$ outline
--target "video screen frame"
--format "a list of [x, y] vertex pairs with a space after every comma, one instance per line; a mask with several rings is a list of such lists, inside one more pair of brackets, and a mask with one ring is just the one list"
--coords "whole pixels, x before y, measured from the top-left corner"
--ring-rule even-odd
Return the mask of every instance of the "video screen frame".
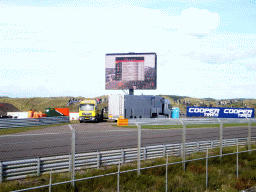
[[109, 53], [105, 55], [105, 90], [121, 90], [126, 89], [153, 90], [157, 89], [157, 55], [155, 52], [141, 53], [135, 53]]

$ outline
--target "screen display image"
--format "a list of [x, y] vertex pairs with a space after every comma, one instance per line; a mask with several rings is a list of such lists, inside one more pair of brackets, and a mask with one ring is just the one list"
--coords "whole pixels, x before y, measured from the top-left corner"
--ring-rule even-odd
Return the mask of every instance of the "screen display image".
[[115, 54], [106, 54], [105, 59], [105, 64], [106, 68], [105, 73], [105, 90], [126, 89], [156, 89], [156, 53], [117, 53]]

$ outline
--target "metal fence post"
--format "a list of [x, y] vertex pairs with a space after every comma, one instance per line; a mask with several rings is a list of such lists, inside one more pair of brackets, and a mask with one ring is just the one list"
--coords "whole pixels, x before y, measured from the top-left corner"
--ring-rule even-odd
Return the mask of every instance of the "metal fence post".
[[186, 124], [182, 122], [183, 126], [183, 131], [182, 142], [183, 140], [182, 145], [182, 154], [183, 168], [185, 172], [185, 159], [186, 161], [185, 156], [185, 149], [186, 135]]
[[40, 166], [41, 168], [40, 164], [41, 166], [40, 158], [39, 156], [37, 159], [37, 176], [40, 176]]
[[208, 146], [207, 148], [206, 161], [206, 190], [208, 186]]
[[199, 152], [199, 149], [200, 145], [199, 141], [197, 141], [197, 152]]
[[166, 145], [163, 145], [163, 157], [167, 156], [166, 155]]
[[223, 124], [220, 120], [219, 118], [218, 120], [220, 123], [220, 157], [222, 160], [222, 147], [223, 133]]
[[140, 171], [141, 163], [140, 161], [141, 157], [140, 159], [141, 153], [141, 125], [140, 125], [136, 123], [136, 124], [138, 128], [138, 150], [137, 165], [137, 171], [138, 175], [140, 175]]
[[120, 180], [120, 159], [119, 162], [118, 170], [117, 179], [117, 192], [119, 192]]
[[168, 155], [167, 153], [166, 162], [166, 190], [165, 191], [167, 192], [168, 190]]
[[125, 162], [125, 153], [124, 149], [121, 149], [122, 163], [123, 165]]
[[69, 171], [71, 174], [72, 168], [72, 154], [70, 152], [69, 157]]
[[[75, 180], [75, 129], [73, 129], [72, 132], [72, 180]], [[74, 187], [75, 186], [75, 182], [72, 182], [72, 186]]]
[[147, 149], [148, 148], [144, 147], [144, 160], [148, 159], [147, 158]]
[[[248, 149], [251, 150], [251, 122], [247, 117], [248, 125]], [[251, 154], [251, 151], [248, 153]]]
[[[73, 129], [73, 128], [69, 123], [69, 126], [72, 132], [71, 143], [71, 163], [72, 161], [71, 166], [71, 180], [75, 180], [75, 129]], [[72, 182], [71, 183], [73, 187], [75, 186], [75, 182], [74, 181]]]
[[97, 151], [97, 168], [99, 169], [101, 165], [101, 155], [99, 151]]
[[223, 150], [222, 150], [223, 136], [223, 123], [221, 123], [220, 126], [220, 153], [222, 159]]
[[0, 160], [0, 185], [3, 181], [3, 164]]
[[51, 192], [52, 184], [52, 168], [50, 174], [49, 188], [49, 192]]
[[238, 178], [238, 172], [239, 166], [238, 168], [238, 163], [239, 157], [238, 159], [239, 155], [238, 157], [239, 153], [238, 154], [239, 150], [238, 139], [236, 139], [237, 147], [237, 180]]

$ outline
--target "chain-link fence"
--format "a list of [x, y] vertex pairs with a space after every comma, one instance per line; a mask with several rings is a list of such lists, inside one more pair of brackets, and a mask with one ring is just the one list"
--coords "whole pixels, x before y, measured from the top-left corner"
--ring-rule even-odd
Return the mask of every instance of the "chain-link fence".
[[[125, 128], [113, 126], [109, 123], [79, 124], [57, 126], [19, 134], [6, 135], [0, 137], [0, 182], [22, 178], [33, 175], [38, 175], [53, 172], [71, 172], [71, 180], [66, 182], [75, 185], [75, 181], [79, 181], [84, 179], [75, 180], [75, 171], [78, 170], [92, 168], [98, 168], [109, 165], [120, 164], [137, 161], [137, 169], [129, 171], [137, 171], [140, 175], [140, 171], [144, 169], [154, 168], [156, 166], [146, 167], [141, 167], [141, 161], [163, 157], [170, 155], [182, 157], [182, 161], [175, 163], [182, 163], [185, 170], [186, 159], [186, 155], [198, 152], [207, 152], [208, 149], [212, 149], [218, 147], [220, 150], [218, 156], [222, 156], [223, 147], [229, 146], [248, 145], [248, 150], [251, 151], [251, 144], [255, 143], [256, 139], [256, 128], [251, 123], [256, 123], [256, 119], [184, 119], [145, 119], [129, 120], [129, 125], [136, 125], [136, 127], [130, 128]], [[128, 171], [120, 171], [114, 173], [92, 177], [93, 178], [124, 173]], [[159, 166], [168, 166], [172, 164], [167, 162], [166, 165], [156, 165]], [[52, 184], [46, 186], [59, 185], [58, 183]], [[227, 128], [226, 124], [231, 124]], [[205, 159], [210, 158], [206, 155]], [[83, 178], [86, 180], [92, 178]], [[208, 125], [215, 125], [210, 127]]]

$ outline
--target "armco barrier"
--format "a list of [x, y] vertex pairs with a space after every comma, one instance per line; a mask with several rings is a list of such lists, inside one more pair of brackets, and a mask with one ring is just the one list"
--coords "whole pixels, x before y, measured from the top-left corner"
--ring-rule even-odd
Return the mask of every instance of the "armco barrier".
[[[12, 161], [4, 161], [0, 162], [0, 184], [2, 181], [9, 180], [21, 179], [29, 176], [37, 176], [44, 173], [50, 173], [51, 170], [54, 173], [67, 172], [71, 172], [71, 155], [66, 155], [62, 156], [43, 157]], [[75, 170], [87, 169], [88, 168], [98, 168], [106, 166], [111, 165], [119, 164], [119, 162], [123, 163], [134, 162], [137, 160], [137, 155], [138, 153], [137, 148], [132, 148], [128, 149], [115, 150], [99, 152], [76, 154], [75, 157]], [[165, 157], [167, 154], [175, 156], [181, 156], [182, 150], [182, 144], [168, 144], [166, 145], [160, 145], [143, 147], [141, 150], [141, 160], [153, 159], [156, 158]], [[208, 141], [189, 142], [185, 144], [186, 155], [191, 154], [197, 152], [203, 152], [207, 151], [207, 148], [212, 149], [220, 146], [220, 140], [210, 140]], [[223, 147], [230, 146], [236, 146], [237, 144], [241, 146], [247, 144], [247, 138], [241, 138], [237, 139], [229, 139], [223, 140]], [[252, 137], [252, 143], [256, 143], [256, 137]]]
[[0, 129], [12, 128], [25, 127], [37, 126], [46, 125], [56, 124], [63, 123], [69, 123], [69, 117], [67, 116], [61, 116], [57, 117], [52, 117], [34, 118], [14, 119], [8, 119], [10, 118], [4, 119], [0, 119]]

